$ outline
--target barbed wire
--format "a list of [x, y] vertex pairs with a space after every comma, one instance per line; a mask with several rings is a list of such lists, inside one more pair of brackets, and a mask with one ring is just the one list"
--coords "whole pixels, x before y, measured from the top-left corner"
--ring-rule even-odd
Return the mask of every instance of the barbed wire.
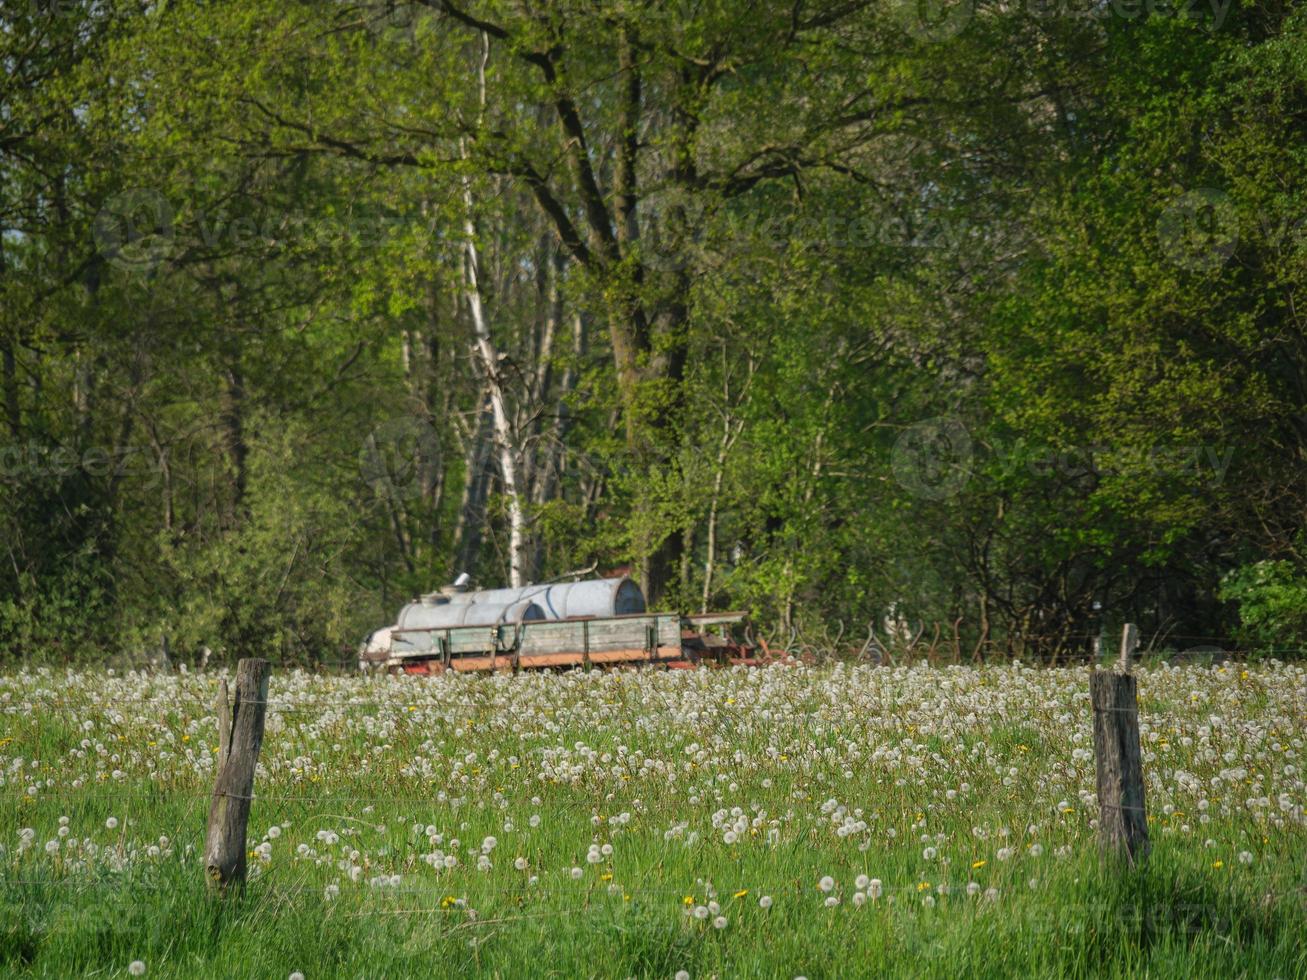
[[[1151, 641], [1140, 641], [1134, 656], [1173, 653], [1183, 655], [1205, 652], [1180, 650], [1166, 646], [1170, 640], [1198, 640], [1231, 648], [1219, 651], [1232, 657], [1268, 653], [1307, 654], [1307, 647], [1301, 646], [1258, 644], [1230, 636], [1159, 633]], [[1003, 651], [1004, 659], [1021, 659], [1021, 647], [1049, 643], [1061, 643], [1063, 654], [1074, 660], [1094, 659], [1089, 651], [1074, 653], [1064, 648], [1075, 641], [1087, 645], [1098, 639], [1104, 641], [1103, 657], [1110, 660], [1114, 653], [1115, 638], [1110, 634], [1082, 633], [1065, 636], [1057, 634], [1033, 634], [1012, 640], [990, 640], [979, 643], [982, 649]], [[929, 654], [946, 666], [969, 666], [1001, 665], [991, 661], [973, 665], [973, 654], [963, 651], [940, 651], [940, 644], [918, 640], [912, 643], [882, 642], [874, 649], [890, 655], [892, 661], [901, 658], [915, 662]], [[811, 654], [833, 662], [847, 661], [841, 648], [815, 643], [802, 643], [792, 649], [777, 644], [772, 651], [775, 661], [796, 654]], [[313, 674], [317, 666], [354, 667], [361, 661], [356, 657], [306, 663], [273, 662], [273, 668]], [[193, 670], [189, 675], [198, 679], [205, 677], [230, 678], [234, 664], [223, 667]], [[143, 666], [129, 672], [152, 676], [174, 676], [170, 668]], [[491, 673], [507, 676], [510, 670], [496, 671], [444, 672], [454, 676], [484, 677]], [[625, 667], [660, 667], [660, 662], [644, 663], [635, 662]], [[80, 672], [72, 668], [44, 666], [40, 668], [52, 672], [59, 670]], [[548, 673], [548, 669], [528, 668], [523, 673]], [[368, 673], [356, 672], [350, 676], [371, 677]], [[385, 675], [391, 677], [430, 676], [426, 675]], [[862, 657], [855, 662], [868, 664], [868, 658]], [[717, 664], [707, 664], [704, 669], [717, 669]], [[501, 654], [505, 661], [511, 660], [512, 654]], [[606, 673], [599, 664], [593, 672]], [[892, 663], [887, 666], [906, 666]]]
[[[475, 701], [451, 702], [447, 700], [427, 700], [399, 696], [389, 699], [319, 699], [304, 701], [239, 699], [242, 705], [263, 705], [268, 711], [285, 713], [344, 708], [375, 707], [410, 712], [425, 709], [440, 709], [446, 711], [482, 711], [520, 708], [519, 703], [510, 698]], [[89, 694], [86, 699], [60, 699], [24, 698], [21, 702], [0, 700], [0, 711], [13, 710], [25, 711], [35, 708], [84, 709], [93, 708], [106, 713], [113, 711], [113, 704], [140, 704], [157, 705], [178, 710], [194, 706], [215, 709], [216, 690], [210, 697], [179, 695], [169, 692], [155, 696], [123, 697], [113, 696], [109, 705], [97, 705]], [[667, 698], [682, 692], [641, 687], [640, 694], [662, 699], [667, 706], [672, 707]], [[1076, 700], [1088, 699], [1088, 692], [1078, 692], [1071, 696]], [[805, 710], [810, 715], [830, 706], [823, 705]], [[725, 712], [730, 706], [714, 703], [711, 707]], [[699, 693], [699, 689], [689, 689], [683, 692], [687, 695]], [[785, 704], [786, 710], [794, 710], [794, 706]], [[805, 709], [797, 709], [802, 714]]]

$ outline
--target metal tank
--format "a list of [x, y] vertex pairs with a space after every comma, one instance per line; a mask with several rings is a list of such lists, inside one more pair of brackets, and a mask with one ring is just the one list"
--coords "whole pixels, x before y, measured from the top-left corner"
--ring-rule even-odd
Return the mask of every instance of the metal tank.
[[542, 607], [530, 600], [510, 602], [475, 602], [433, 601], [425, 599], [407, 605], [401, 610], [395, 626], [396, 630], [440, 629], [463, 626], [510, 624], [543, 620], [549, 618]]
[[[531, 585], [518, 588], [503, 588], [463, 594], [475, 604], [486, 603], [510, 603], [518, 601], [530, 601], [542, 608], [545, 619], [556, 620], [578, 617], [607, 617], [645, 613], [646, 609], [645, 599], [639, 586], [629, 576], [564, 583]], [[464, 598], [456, 595], [451, 601]]]

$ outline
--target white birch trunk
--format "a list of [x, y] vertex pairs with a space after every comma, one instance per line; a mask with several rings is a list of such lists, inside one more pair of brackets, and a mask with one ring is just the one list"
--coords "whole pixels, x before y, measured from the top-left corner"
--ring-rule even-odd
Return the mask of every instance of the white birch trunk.
[[486, 374], [495, 440], [510, 520], [509, 567], [511, 588], [525, 586], [526, 522], [518, 476], [516, 444], [499, 375], [499, 354], [490, 335], [481, 300], [477, 251], [475, 243], [475, 228], [472, 216], [473, 198], [469, 179], [464, 178], [463, 190], [467, 213], [464, 230], [467, 237], [465, 263], [466, 292], [474, 329], [475, 345]]
[[[517, 440], [506, 404], [499, 368], [500, 356], [491, 336], [482, 303], [480, 274], [474, 217], [474, 200], [470, 177], [465, 175], [461, 181], [465, 206], [464, 229], [466, 238], [464, 262], [466, 293], [474, 329], [475, 347], [485, 369], [495, 442], [510, 522], [509, 563], [510, 587], [526, 586], [527, 532], [523, 498], [519, 475]], [[489, 53], [488, 38], [483, 35], [481, 60], [478, 68], [481, 108], [485, 107], [485, 68]], [[460, 153], [466, 158], [466, 144], [460, 140]]]

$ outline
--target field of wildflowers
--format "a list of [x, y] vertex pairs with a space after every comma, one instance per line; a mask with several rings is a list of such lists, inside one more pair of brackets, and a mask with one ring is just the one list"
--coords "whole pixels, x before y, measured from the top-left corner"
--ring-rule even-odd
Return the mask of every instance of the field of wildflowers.
[[250, 882], [242, 896], [208, 898], [199, 861], [217, 748], [213, 702], [219, 675], [27, 670], [0, 676], [0, 973], [21, 975], [327, 977], [485, 974], [575, 976], [1307, 976], [1306, 667], [1268, 663], [1142, 668], [1140, 710], [1153, 854], [1141, 872], [1118, 876], [1100, 868], [1095, 842], [1094, 768], [1086, 670], [1004, 666], [927, 668], [817, 667], [413, 679], [274, 672], [250, 828]]

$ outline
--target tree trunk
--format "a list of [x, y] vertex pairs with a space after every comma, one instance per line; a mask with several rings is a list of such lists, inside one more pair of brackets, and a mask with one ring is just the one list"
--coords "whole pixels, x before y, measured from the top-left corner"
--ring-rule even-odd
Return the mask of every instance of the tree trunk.
[[[466, 211], [464, 218], [464, 268], [466, 296], [474, 330], [475, 348], [480, 357], [485, 373], [501, 479], [508, 506], [510, 527], [509, 558], [510, 588], [526, 585], [526, 563], [529, 559], [527, 549], [525, 508], [519, 480], [519, 449], [505, 402], [500, 371], [500, 355], [492, 340], [482, 304], [480, 274], [474, 218], [475, 210], [470, 176], [464, 175], [462, 182], [463, 199]], [[483, 33], [481, 57], [477, 69], [480, 108], [483, 112], [486, 105], [486, 67], [489, 57], [489, 38]], [[466, 141], [460, 141], [460, 155], [467, 157]]]
[[222, 386], [219, 401], [219, 421], [221, 442], [231, 473], [231, 498], [228, 510], [227, 526], [233, 526], [238, 522], [243, 511], [247, 480], [247, 461], [248, 451], [244, 427], [245, 417], [245, 385], [242, 360], [242, 345], [239, 335], [233, 332], [224, 339], [221, 352]]
[[464, 181], [464, 198], [468, 211], [463, 228], [467, 237], [465, 248], [465, 270], [468, 306], [474, 328], [475, 348], [480, 357], [485, 374], [501, 479], [508, 506], [510, 527], [509, 568], [510, 587], [518, 588], [526, 584], [527, 571], [526, 522], [522, 496], [518, 476], [518, 460], [517, 441], [510, 422], [500, 376], [500, 355], [491, 337], [481, 301], [477, 252], [472, 214], [473, 203], [470, 182]]
[[[20, 438], [22, 426], [17, 369], [16, 348], [16, 324], [13, 324], [15, 333], [11, 333], [8, 325], [0, 325], [0, 368], [3, 372], [3, 392], [5, 416], [10, 435], [15, 442]], [[4, 228], [0, 225], [0, 283], [4, 279], [6, 271], [6, 259], [4, 249]]]
[[488, 411], [478, 411], [477, 421], [464, 452], [465, 479], [454, 537], [456, 560], [455, 575], [464, 571], [474, 572], [481, 545], [488, 480], [487, 470], [491, 451], [491, 426]]

